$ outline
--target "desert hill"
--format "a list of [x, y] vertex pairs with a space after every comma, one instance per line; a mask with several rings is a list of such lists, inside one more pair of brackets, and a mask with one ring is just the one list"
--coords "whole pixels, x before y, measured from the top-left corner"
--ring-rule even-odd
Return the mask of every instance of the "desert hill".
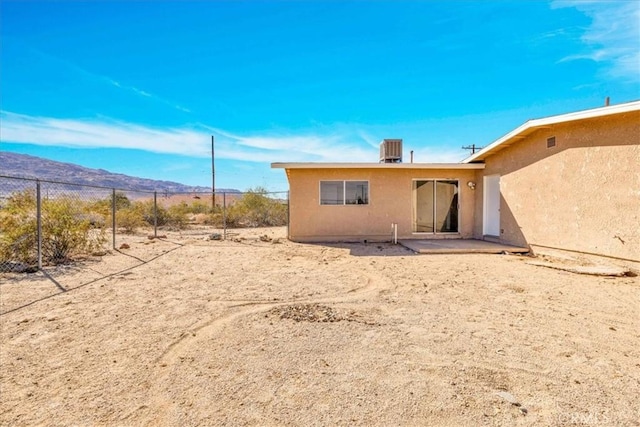
[[[69, 163], [65, 163], [34, 156], [9, 152], [0, 152], [0, 175], [4, 176], [30, 178], [43, 180], [121, 189], [126, 189], [142, 191], [153, 191], [175, 193], [202, 192], [211, 192], [211, 187], [192, 186], [170, 181], [147, 179], [111, 172], [101, 169], [93, 169]], [[238, 190], [217, 188], [215, 192], [238, 192]]]

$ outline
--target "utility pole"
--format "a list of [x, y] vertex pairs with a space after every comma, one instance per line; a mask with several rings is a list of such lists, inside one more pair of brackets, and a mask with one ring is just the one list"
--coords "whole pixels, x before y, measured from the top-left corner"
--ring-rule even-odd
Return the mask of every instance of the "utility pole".
[[215, 160], [214, 153], [214, 137], [212, 134], [211, 139], [211, 154], [212, 182], [212, 213], [215, 209], [215, 163], [214, 158]]
[[480, 150], [485, 147], [477, 147], [475, 146], [477, 145], [473, 144], [469, 146], [465, 146], [461, 147], [462, 149], [471, 150], [473, 155], [475, 152]]

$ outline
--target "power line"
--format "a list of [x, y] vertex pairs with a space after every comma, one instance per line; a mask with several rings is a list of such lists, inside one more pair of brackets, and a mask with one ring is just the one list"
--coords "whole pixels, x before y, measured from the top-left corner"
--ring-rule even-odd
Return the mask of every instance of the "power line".
[[478, 147], [474, 144], [469, 145], [471, 146], [464, 146], [460, 148], [467, 150], [471, 150], [473, 155], [475, 152], [480, 150], [484, 148], [485, 147]]

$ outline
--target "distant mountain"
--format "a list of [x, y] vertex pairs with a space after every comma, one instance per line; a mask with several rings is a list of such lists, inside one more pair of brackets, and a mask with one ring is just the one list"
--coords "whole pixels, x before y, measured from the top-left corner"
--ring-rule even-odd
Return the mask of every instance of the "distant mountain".
[[[0, 152], [0, 175], [14, 177], [33, 178], [42, 180], [113, 188], [130, 190], [178, 193], [201, 192], [211, 192], [211, 187], [191, 186], [169, 181], [147, 179], [109, 172], [101, 169], [92, 169], [69, 163], [59, 162], [33, 156], [8, 152]], [[217, 188], [216, 192], [236, 193], [240, 191], [233, 189], [223, 189]]]

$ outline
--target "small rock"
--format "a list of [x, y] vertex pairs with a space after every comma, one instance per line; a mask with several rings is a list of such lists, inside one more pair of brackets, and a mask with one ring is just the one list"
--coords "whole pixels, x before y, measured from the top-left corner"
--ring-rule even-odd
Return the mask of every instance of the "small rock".
[[130, 245], [126, 243], [124, 243], [120, 245], [119, 249], [129, 249], [130, 247]]
[[500, 397], [513, 405], [519, 406], [520, 405], [516, 398], [510, 393], [505, 391], [501, 391], [496, 393], [497, 396]]

